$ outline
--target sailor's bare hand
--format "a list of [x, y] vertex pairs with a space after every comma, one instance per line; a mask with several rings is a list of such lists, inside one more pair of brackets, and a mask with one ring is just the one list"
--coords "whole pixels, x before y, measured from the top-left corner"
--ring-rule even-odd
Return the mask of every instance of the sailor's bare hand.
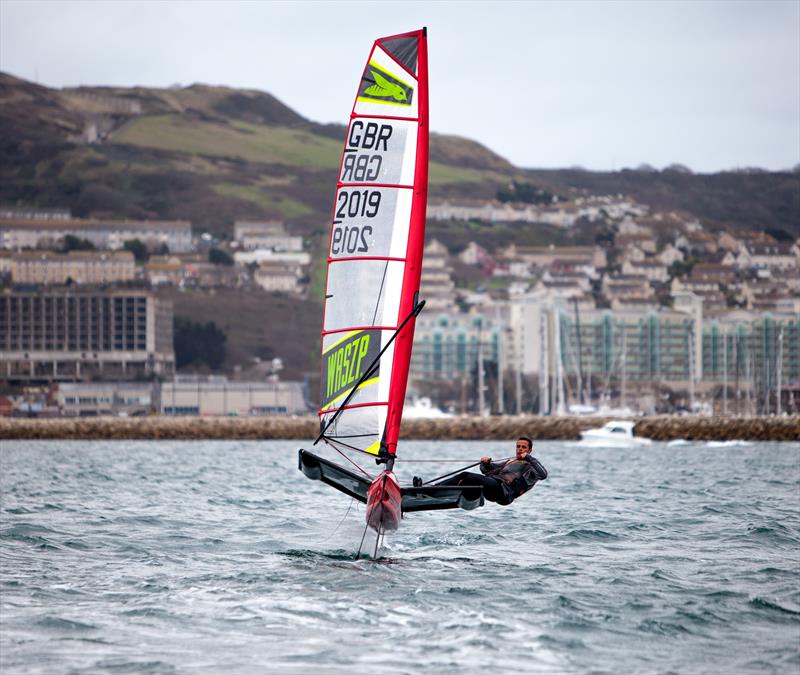
[[484, 464], [491, 463], [492, 459], [493, 458], [485, 456], [480, 458], [480, 463]]

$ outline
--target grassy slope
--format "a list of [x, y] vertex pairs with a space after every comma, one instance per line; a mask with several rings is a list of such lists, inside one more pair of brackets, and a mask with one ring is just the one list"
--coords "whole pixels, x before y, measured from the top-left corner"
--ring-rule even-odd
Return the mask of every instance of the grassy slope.
[[[232, 121], [228, 123], [197, 119], [176, 115], [153, 115], [133, 119], [113, 134], [112, 143], [137, 146], [210, 157], [236, 158], [251, 162], [306, 168], [336, 168], [341, 158], [341, 142], [301, 129], [251, 124], [246, 122]], [[499, 167], [489, 170], [457, 166], [433, 161], [430, 165], [430, 183], [432, 188], [461, 183], [507, 182], [509, 174]]]
[[213, 122], [174, 115], [152, 115], [131, 120], [114, 134], [113, 142], [209, 156], [234, 157], [254, 162], [306, 167], [335, 166], [341, 152], [340, 144], [331, 139], [312, 134], [305, 130], [259, 125], [236, 121], [228, 123]]
[[212, 321], [227, 334], [225, 370], [230, 373], [237, 364], [246, 369], [251, 366], [253, 355], [263, 360], [278, 356], [284, 360], [286, 379], [302, 378], [305, 373], [317, 377], [319, 334], [321, 327], [321, 305], [312, 301], [302, 301], [277, 294], [237, 289], [218, 289], [211, 291], [179, 291], [170, 288], [159, 293], [173, 300], [175, 316], [203, 323]]

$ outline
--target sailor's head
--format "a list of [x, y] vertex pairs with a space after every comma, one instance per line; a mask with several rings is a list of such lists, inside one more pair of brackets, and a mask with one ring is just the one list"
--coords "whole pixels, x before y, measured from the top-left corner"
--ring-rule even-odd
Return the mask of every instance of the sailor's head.
[[526, 458], [532, 451], [533, 446], [531, 438], [524, 436], [520, 436], [516, 442], [516, 457], [521, 460]]

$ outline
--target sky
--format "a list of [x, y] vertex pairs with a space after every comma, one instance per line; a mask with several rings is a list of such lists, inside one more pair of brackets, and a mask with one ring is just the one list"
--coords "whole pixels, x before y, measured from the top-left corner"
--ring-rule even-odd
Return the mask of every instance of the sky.
[[374, 2], [142, 1], [0, 0], [0, 70], [51, 87], [91, 85], [164, 87], [200, 83], [264, 90], [313, 121], [346, 123], [359, 78], [374, 38], [428, 26], [431, 130], [475, 139], [522, 168], [557, 168], [579, 166], [593, 170], [617, 170], [647, 163], [659, 169], [677, 162], [699, 173], [748, 167], [783, 170], [800, 164], [800, 0], [757, 1], [663, 0], [532, 2]]

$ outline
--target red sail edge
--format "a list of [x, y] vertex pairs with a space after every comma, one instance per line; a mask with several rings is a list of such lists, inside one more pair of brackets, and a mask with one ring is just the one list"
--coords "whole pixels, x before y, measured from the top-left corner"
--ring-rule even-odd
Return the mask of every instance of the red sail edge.
[[[418, 40], [417, 81], [418, 111], [418, 128], [416, 161], [408, 243], [406, 257], [407, 262], [402, 283], [398, 320], [398, 325], [413, 311], [419, 290], [425, 234], [428, 180], [429, 135], [428, 113], [428, 73], [426, 28], [418, 31], [376, 40], [377, 44], [393, 38], [416, 36]], [[411, 357], [416, 318], [412, 318], [397, 337], [394, 355], [386, 425], [386, 446], [389, 453], [395, 456], [399, 436]]]

